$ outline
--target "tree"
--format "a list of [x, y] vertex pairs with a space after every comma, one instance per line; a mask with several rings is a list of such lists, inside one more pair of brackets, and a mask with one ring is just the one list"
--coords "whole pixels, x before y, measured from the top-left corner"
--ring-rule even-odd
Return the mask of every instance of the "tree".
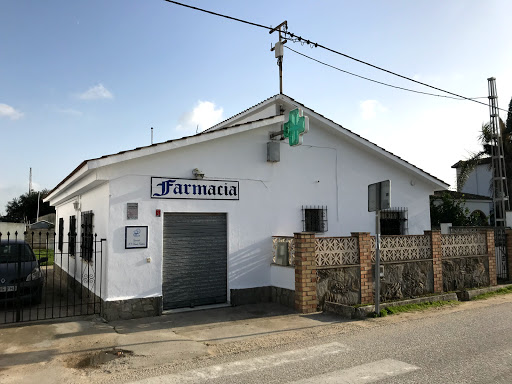
[[440, 196], [430, 196], [430, 203], [431, 225], [432, 228], [439, 228], [441, 223], [452, 223], [453, 226], [465, 226], [473, 224], [470, 214], [469, 209], [465, 207], [465, 199], [455, 199], [450, 193], [445, 192]]
[[511, 99], [508, 108], [507, 118], [506, 123], [506, 127], [509, 131], [512, 130], [512, 97]]
[[37, 217], [38, 197], [39, 199], [39, 216], [41, 216], [55, 212], [55, 208], [50, 206], [49, 203], [43, 203], [42, 199], [48, 195], [49, 191], [45, 189], [39, 192], [34, 191], [30, 193], [23, 194], [18, 197], [13, 199], [6, 204], [6, 214], [2, 217], [0, 217], [0, 221], [29, 223], [37, 221]]
[[[468, 159], [460, 163], [460, 170], [457, 179], [457, 189], [460, 191], [470, 175], [483, 158], [491, 157], [493, 148], [492, 135], [492, 129], [489, 123], [482, 124], [481, 132], [478, 138], [482, 146], [482, 150], [472, 154]], [[503, 144], [503, 151], [505, 162], [505, 170], [507, 177], [507, 187], [509, 194], [512, 192], [512, 117], [512, 99], [510, 100], [506, 123], [499, 117], [499, 127]], [[492, 189], [492, 180], [491, 182], [490, 189]]]

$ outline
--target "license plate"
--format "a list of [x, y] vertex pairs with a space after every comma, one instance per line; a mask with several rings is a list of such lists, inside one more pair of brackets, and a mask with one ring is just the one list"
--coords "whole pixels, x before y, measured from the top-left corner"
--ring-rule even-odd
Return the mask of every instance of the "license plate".
[[15, 292], [17, 290], [17, 286], [0, 286], [0, 292]]

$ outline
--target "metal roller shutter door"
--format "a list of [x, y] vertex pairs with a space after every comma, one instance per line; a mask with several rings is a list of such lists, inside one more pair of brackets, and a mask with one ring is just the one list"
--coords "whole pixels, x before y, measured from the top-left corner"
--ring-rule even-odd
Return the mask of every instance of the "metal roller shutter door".
[[197, 213], [164, 213], [163, 244], [163, 282], [162, 286], [164, 310], [176, 308], [221, 303], [225, 303], [227, 299], [227, 225], [226, 214]]

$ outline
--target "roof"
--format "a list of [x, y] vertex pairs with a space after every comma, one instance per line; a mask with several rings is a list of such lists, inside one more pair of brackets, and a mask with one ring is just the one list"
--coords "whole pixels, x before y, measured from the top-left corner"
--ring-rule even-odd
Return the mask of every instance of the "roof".
[[29, 228], [32, 229], [46, 229], [53, 228], [54, 226], [54, 224], [48, 221], [42, 220], [29, 225]]
[[341, 132], [353, 138], [371, 148], [379, 150], [402, 163], [427, 176], [440, 184], [444, 184], [445, 188], [449, 186], [449, 184], [407, 161], [344, 127], [301, 103], [284, 94], [276, 94], [249, 108], [209, 128], [202, 132], [192, 135], [166, 141], [119, 152], [87, 160], [85, 160], [67, 176], [54, 188], [50, 192], [43, 201], [48, 201], [50, 196], [61, 186], [84, 168], [88, 163], [99, 160], [112, 158], [131, 152], [147, 150], [172, 143], [176, 143], [198, 137], [202, 137], [222, 131], [234, 129], [249, 124], [268, 121], [277, 117], [265, 118], [243, 123], [229, 125], [239, 118], [249, 114], [259, 107], [267, 105], [279, 100], [290, 103], [309, 111], [310, 114], [314, 114], [318, 119], [323, 120]]
[[[476, 164], [479, 165], [490, 164], [491, 162], [491, 158], [489, 157], [485, 157], [487, 158], [483, 158], [476, 160]], [[466, 163], [468, 161], [466, 160], [461, 160], [450, 167], [452, 168], [458, 168], [462, 166], [462, 164]]]
[[481, 200], [492, 201], [492, 198], [488, 196], [479, 195], [475, 194], [459, 192], [455, 191], [446, 190], [444, 191], [436, 191], [434, 192], [434, 196], [440, 197], [444, 194], [448, 194], [455, 199], [474, 200]]

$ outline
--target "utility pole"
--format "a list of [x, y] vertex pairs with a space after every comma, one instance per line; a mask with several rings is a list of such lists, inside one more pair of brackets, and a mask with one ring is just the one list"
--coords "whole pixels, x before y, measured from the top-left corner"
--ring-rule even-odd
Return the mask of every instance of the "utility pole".
[[493, 202], [495, 227], [505, 228], [506, 224], [506, 211], [509, 210], [509, 202], [505, 163], [503, 147], [503, 142], [499, 118], [498, 99], [496, 87], [496, 78], [490, 77], [488, 81], [490, 120], [490, 124], [492, 135], [491, 150], [493, 194]]
[[29, 189], [28, 194], [30, 195], [32, 191], [32, 169], [30, 166], [29, 177]]
[[279, 41], [271, 49], [271, 51], [275, 51], [275, 56], [277, 59], [277, 64], [279, 67], [279, 72], [280, 94], [284, 93], [283, 92], [282, 79], [282, 72], [283, 50], [283, 45], [288, 41], [282, 37], [282, 32], [287, 30], [287, 22], [286, 20], [268, 32], [271, 34], [276, 31], [280, 32], [279, 33]]

